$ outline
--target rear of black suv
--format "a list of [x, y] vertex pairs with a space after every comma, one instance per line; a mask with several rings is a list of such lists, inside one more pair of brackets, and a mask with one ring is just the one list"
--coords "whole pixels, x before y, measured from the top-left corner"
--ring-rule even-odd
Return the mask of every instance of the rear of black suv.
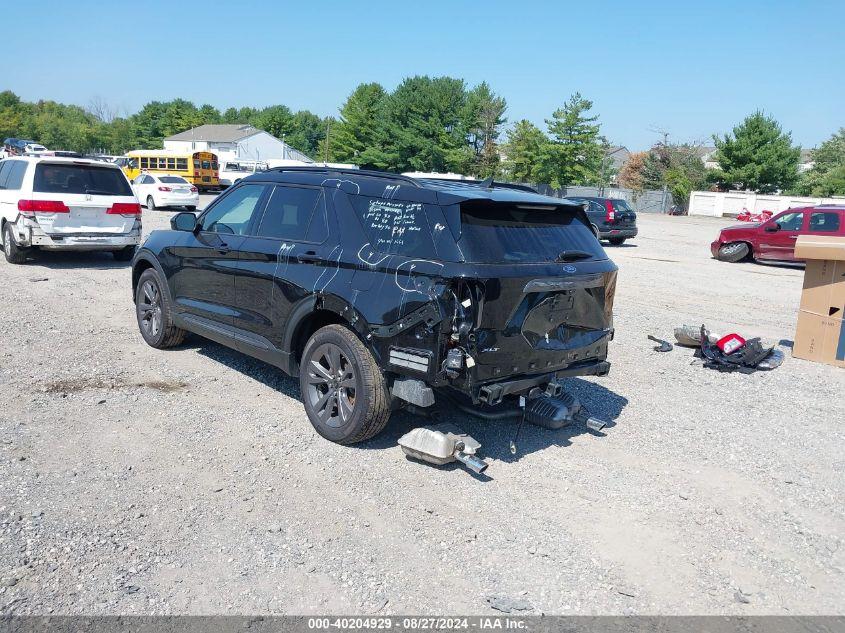
[[[305, 409], [318, 432], [335, 442], [350, 443], [370, 438], [384, 428], [391, 411], [405, 402], [422, 409], [433, 404], [436, 391], [462, 396], [476, 404], [497, 405], [505, 399], [542, 389], [564, 376], [607, 374], [607, 345], [612, 336], [612, 307], [617, 270], [597, 241], [581, 205], [540, 195], [525, 189], [478, 183], [414, 180], [390, 174], [312, 169], [289, 169], [256, 174], [228, 190], [197, 220], [176, 216], [173, 231], [154, 232], [135, 260], [133, 279], [142, 335], [151, 344], [160, 348], [179, 340], [179, 331], [191, 330], [267, 361], [299, 377]], [[234, 292], [224, 298], [212, 288], [204, 298], [197, 289], [215, 268], [234, 271]], [[200, 268], [179, 259], [196, 244], [206, 249], [221, 239], [241, 252], [212, 255]], [[225, 205], [246, 198], [238, 189], [252, 186], [248, 210], [238, 201], [236, 223], [225, 216]], [[167, 308], [150, 316], [146, 313], [157, 290]], [[143, 322], [159, 318], [161, 334], [149, 337]], [[240, 235], [215, 236], [221, 225]], [[202, 321], [192, 312], [201, 303], [204, 307]], [[260, 236], [264, 226], [276, 227]]]
[[635, 212], [626, 200], [618, 198], [594, 197], [571, 197], [567, 199], [584, 205], [588, 217], [593, 226], [599, 239], [608, 241], [613, 245], [618, 246], [623, 244], [628, 239], [636, 237], [638, 233], [636, 221], [637, 217]]

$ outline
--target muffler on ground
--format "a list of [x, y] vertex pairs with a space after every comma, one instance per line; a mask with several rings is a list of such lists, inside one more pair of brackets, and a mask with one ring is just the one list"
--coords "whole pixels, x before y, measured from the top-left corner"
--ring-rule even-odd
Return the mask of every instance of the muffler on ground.
[[398, 443], [406, 455], [415, 459], [437, 465], [442, 465], [456, 461], [460, 462], [471, 471], [477, 473], [481, 473], [489, 466], [485, 461], [476, 456], [476, 452], [480, 447], [480, 443], [470, 436], [451, 424], [446, 423], [428, 427], [419, 427], [413, 429], [399, 438]]

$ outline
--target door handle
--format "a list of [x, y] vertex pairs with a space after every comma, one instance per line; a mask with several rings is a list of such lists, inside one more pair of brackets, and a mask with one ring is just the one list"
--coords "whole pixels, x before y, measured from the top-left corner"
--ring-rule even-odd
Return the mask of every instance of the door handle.
[[299, 254], [296, 258], [299, 263], [320, 263], [324, 260], [313, 251], [307, 251], [309, 252]]
[[227, 244], [223, 243], [222, 243], [216, 247], [217, 252], [221, 254], [225, 254], [231, 251], [230, 246], [229, 248]]

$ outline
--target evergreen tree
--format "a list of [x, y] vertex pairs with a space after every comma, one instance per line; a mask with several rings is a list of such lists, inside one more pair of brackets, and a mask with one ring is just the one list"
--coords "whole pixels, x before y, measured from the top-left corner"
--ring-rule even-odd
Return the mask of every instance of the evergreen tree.
[[379, 83], [366, 83], [358, 86], [350, 95], [340, 110], [340, 120], [332, 124], [329, 141], [331, 157], [333, 161], [354, 163], [366, 168], [377, 167], [376, 160], [380, 151], [379, 131], [382, 123], [381, 113], [387, 94]]
[[539, 182], [541, 156], [544, 145], [548, 144], [548, 139], [540, 129], [529, 121], [523, 119], [517, 122], [508, 134], [507, 142], [504, 146], [506, 176], [511, 180], [519, 182], [534, 183]]
[[598, 183], [601, 179], [604, 167], [606, 141], [600, 136], [600, 126], [597, 122], [598, 116], [589, 116], [589, 112], [592, 108], [592, 102], [575, 93], [565, 105], [554, 112], [551, 119], [546, 120], [551, 141], [542, 148], [540, 174], [542, 180], [557, 188], [570, 185]]
[[840, 128], [840, 130], [811, 153], [813, 165], [808, 171], [801, 175], [797, 188], [798, 194], [824, 197], [845, 195], [845, 128]]
[[751, 190], [760, 193], [771, 193], [790, 187], [797, 182], [798, 173], [797, 168], [800, 155], [800, 148], [792, 146], [791, 134], [783, 132], [778, 122], [761, 111], [757, 111], [749, 116], [739, 125], [733, 128], [733, 135], [725, 135], [721, 138], [713, 136], [717, 150], [715, 157], [719, 164], [718, 170], [712, 175], [715, 182], [723, 189]]

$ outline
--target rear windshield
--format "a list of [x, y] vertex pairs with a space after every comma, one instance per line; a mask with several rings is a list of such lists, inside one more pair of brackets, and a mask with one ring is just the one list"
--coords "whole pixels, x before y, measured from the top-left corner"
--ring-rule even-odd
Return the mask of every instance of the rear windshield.
[[628, 204], [625, 200], [618, 199], [614, 199], [612, 202], [615, 212], [633, 212], [633, 210]]
[[163, 176], [158, 179], [163, 183], [184, 184], [188, 184], [186, 180], [180, 177], [174, 176]]
[[574, 211], [553, 207], [539, 209], [509, 204], [471, 203], [461, 205], [461, 238], [459, 243], [467, 262], [488, 263], [529, 263], [555, 261], [564, 251], [583, 251], [590, 254], [592, 258], [606, 258], [605, 254], [590, 227], [586, 225]]
[[36, 167], [33, 191], [47, 193], [105, 195], [116, 196], [131, 196], [132, 192], [128, 183], [122, 172], [118, 168], [89, 165], [39, 163]]

